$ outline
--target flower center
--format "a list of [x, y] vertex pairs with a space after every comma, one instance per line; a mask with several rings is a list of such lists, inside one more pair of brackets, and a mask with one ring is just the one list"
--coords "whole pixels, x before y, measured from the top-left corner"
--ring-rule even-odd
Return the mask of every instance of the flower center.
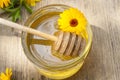
[[72, 19], [70, 22], [70, 26], [72, 27], [76, 27], [78, 24], [78, 23], [77, 19]]

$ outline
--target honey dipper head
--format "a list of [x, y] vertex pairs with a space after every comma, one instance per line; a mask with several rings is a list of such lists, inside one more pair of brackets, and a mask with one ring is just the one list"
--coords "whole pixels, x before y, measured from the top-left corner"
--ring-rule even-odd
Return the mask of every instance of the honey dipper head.
[[63, 60], [66, 60], [79, 56], [80, 53], [84, 50], [86, 42], [84, 38], [79, 35], [77, 35], [74, 33], [59, 31], [55, 33], [55, 36], [59, 37], [57, 38], [59, 39], [55, 42], [54, 43], [52, 47], [52, 54], [58, 57]]

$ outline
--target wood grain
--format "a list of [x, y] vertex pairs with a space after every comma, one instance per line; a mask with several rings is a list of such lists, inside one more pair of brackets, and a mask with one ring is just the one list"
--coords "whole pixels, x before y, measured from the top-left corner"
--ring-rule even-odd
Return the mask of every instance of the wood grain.
[[[79, 72], [74, 75], [71, 77], [64, 80], [120, 80], [120, 0], [43, 0], [39, 3], [37, 3], [37, 5], [33, 8], [35, 12], [38, 8], [39, 8], [49, 4], [64, 4], [69, 5], [75, 7], [79, 9], [84, 13], [92, 27], [93, 33], [94, 34], [92, 47], [90, 52], [86, 60], [84, 65]], [[25, 56], [22, 48], [21, 41], [21, 32], [17, 33], [19, 32], [15, 30], [2, 25], [0, 25], [0, 72], [4, 71], [6, 67], [9, 67], [13, 69], [13, 76], [15, 79], [16, 80], [32, 80], [33, 77], [34, 79], [35, 80], [45, 80], [45, 78], [39, 74], [35, 68], [33, 66], [28, 60]], [[17, 22], [20, 24], [24, 24], [24, 23], [29, 16], [31, 14], [29, 14], [23, 9], [22, 15], [22, 19]], [[6, 18], [8, 17], [1, 13], [0, 12], [0, 17]]]

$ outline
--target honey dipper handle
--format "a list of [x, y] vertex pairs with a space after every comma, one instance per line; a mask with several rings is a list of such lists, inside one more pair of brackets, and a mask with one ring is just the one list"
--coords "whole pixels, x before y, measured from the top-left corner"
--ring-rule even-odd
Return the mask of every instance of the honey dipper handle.
[[26, 27], [27, 26], [20, 25], [16, 23], [10, 21], [0, 18], [0, 24], [6, 25], [6, 26], [14, 28], [19, 30], [33, 34], [38, 36], [49, 40], [56, 41], [57, 39], [58, 38], [54, 36], [49, 34], [44, 33], [34, 29]]

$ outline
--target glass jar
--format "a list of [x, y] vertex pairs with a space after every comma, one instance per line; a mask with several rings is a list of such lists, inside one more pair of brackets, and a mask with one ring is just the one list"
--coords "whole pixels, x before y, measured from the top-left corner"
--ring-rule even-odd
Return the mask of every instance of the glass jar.
[[[86, 44], [85, 48], [81, 54], [77, 57], [69, 60], [63, 61], [58, 58], [57, 58], [51, 54], [51, 44], [54, 42], [47, 40], [46, 40], [42, 38], [23, 32], [22, 37], [22, 44], [25, 54], [27, 57], [35, 66], [40, 73], [41, 74], [49, 78], [54, 79], [64, 79], [69, 77], [76, 73], [82, 66], [87, 55], [90, 49], [92, 41], [92, 33], [90, 25], [88, 25], [87, 28], [88, 40]], [[59, 14], [70, 7], [65, 5], [55, 4], [57, 5], [50, 5], [43, 7], [36, 11], [30, 16], [25, 24], [27, 26], [38, 30], [46, 33], [51, 34], [53, 35], [55, 31], [57, 31], [56, 27], [57, 23], [57, 19], [59, 18]]]

